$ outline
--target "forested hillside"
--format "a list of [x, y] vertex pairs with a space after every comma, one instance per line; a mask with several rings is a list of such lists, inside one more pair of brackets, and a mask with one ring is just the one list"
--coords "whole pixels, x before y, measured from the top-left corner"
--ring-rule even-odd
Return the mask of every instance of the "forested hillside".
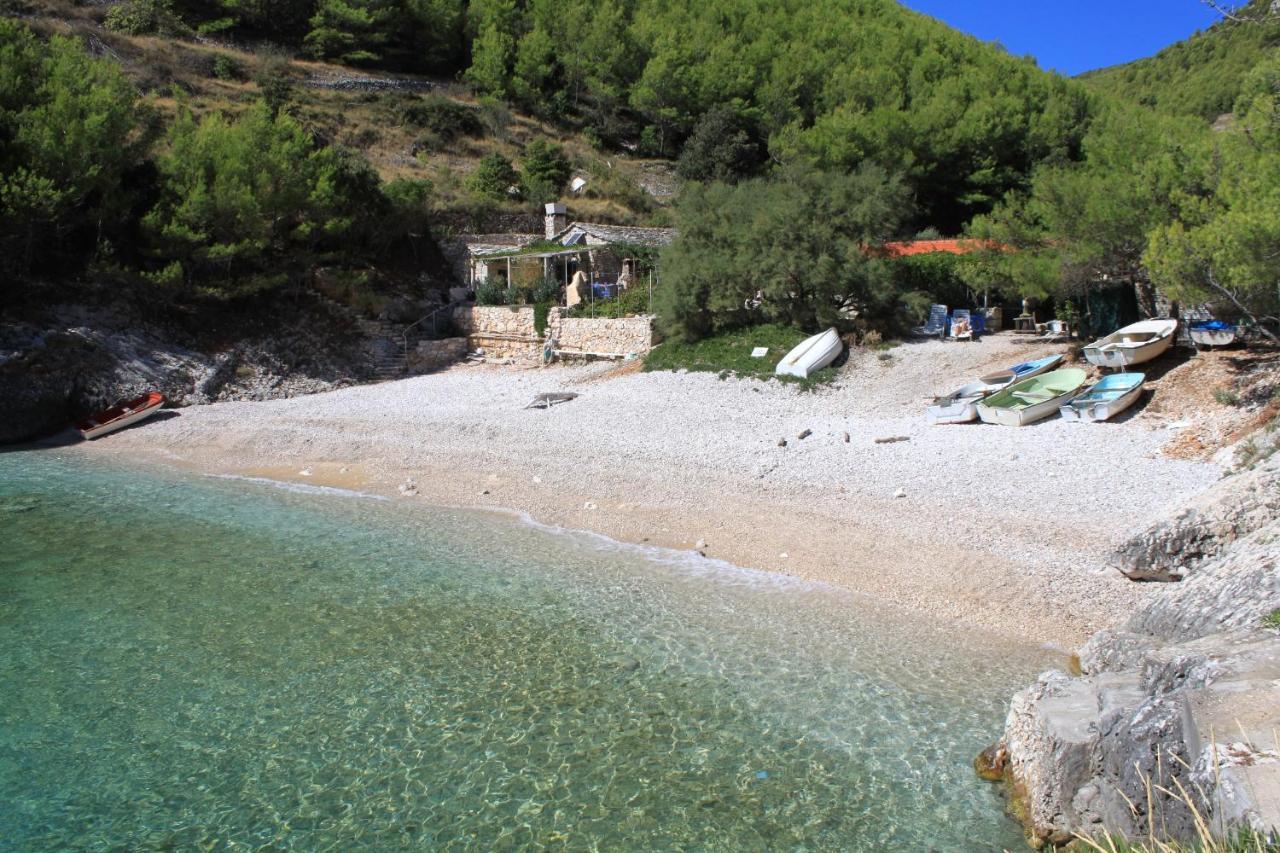
[[1280, 17], [1270, 14], [1271, 0], [1255, 0], [1240, 11], [1240, 20], [1224, 19], [1212, 27], [1165, 49], [1153, 56], [1122, 65], [1086, 73], [1080, 77], [1093, 91], [1138, 103], [1168, 115], [1197, 116], [1211, 122], [1220, 115], [1231, 112], [1244, 87], [1249, 72], [1280, 47]]
[[[1265, 226], [1270, 194], [1245, 190], [1249, 162], [1259, 175], [1271, 169], [1266, 105], [1274, 94], [1274, 69], [1263, 60], [1245, 74], [1226, 62], [1207, 62], [1236, 98], [1236, 113], [1255, 148], [1215, 141], [1198, 117], [1165, 114], [1050, 73], [887, 0], [527, 0], [125, 0], [100, 7], [53, 0], [0, 0], [26, 21], [0, 21], [0, 254], [9, 287], [27, 277], [113, 276], [138, 287], [232, 298], [307, 279], [321, 265], [358, 279], [402, 257], [411, 276], [438, 221], [483, 210], [534, 213], [540, 203], [562, 197], [573, 170], [592, 178], [574, 208], [602, 218], [656, 225], [672, 218], [636, 185], [635, 163], [646, 157], [672, 160], [684, 184], [674, 218], [682, 231], [662, 286], [670, 331], [695, 338], [734, 325], [776, 320], [805, 325], [854, 317], [862, 328], [898, 328], [939, 289], [960, 286], [1053, 296], [1086, 289], [1101, 276], [1151, 284], [1153, 271], [1190, 289], [1212, 247], [1210, 223], [1244, 210]], [[965, 229], [1023, 249], [1020, 253], [972, 260], [933, 282], [866, 257], [866, 246], [929, 229], [953, 235]], [[1242, 57], [1267, 56], [1274, 24], [1223, 27], [1165, 52], [1179, 68], [1223, 42]], [[434, 75], [378, 81], [373, 90], [329, 85], [362, 73]], [[1263, 267], [1232, 259], [1239, 286]]]

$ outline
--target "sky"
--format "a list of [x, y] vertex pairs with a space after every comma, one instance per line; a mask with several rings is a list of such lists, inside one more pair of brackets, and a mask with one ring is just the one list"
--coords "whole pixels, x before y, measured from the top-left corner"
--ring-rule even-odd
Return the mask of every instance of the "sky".
[[1145, 57], [1218, 21], [1218, 15], [1198, 0], [1006, 0], [903, 0], [905, 6], [933, 17], [985, 41], [999, 41], [1012, 55], [1034, 55], [1041, 67], [1072, 75]]

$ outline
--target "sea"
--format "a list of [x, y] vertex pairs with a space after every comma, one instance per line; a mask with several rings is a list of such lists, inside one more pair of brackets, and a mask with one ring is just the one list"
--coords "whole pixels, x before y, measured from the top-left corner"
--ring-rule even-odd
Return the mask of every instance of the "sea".
[[1010, 694], [1061, 658], [1056, 652], [947, 624], [830, 586], [739, 568], [690, 553], [627, 545], [591, 534], [548, 528], [522, 516], [427, 507], [418, 501], [104, 460], [73, 448], [25, 449], [0, 453], [0, 850], [387, 849], [476, 850], [1018, 850], [1024, 842], [998, 787], [976, 779], [971, 760], [1000, 733]]

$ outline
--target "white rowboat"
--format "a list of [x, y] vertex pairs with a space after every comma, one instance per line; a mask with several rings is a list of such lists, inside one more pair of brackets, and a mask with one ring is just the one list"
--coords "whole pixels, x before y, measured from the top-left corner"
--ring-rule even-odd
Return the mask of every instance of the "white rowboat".
[[1080, 395], [1060, 407], [1060, 414], [1065, 420], [1081, 422], [1092, 422], [1105, 421], [1131, 406], [1141, 396], [1145, 379], [1145, 373], [1116, 373], [1104, 377]]
[[1150, 361], [1162, 354], [1172, 346], [1178, 322], [1172, 319], [1142, 321], [1123, 328], [1085, 347], [1082, 352], [1089, 362], [1100, 367], [1121, 368]]
[[1017, 379], [1017, 375], [1011, 371], [1002, 371], [982, 377], [976, 381], [965, 385], [948, 395], [936, 398], [926, 411], [927, 422], [932, 425], [966, 423], [978, 418], [976, 404], [991, 394], [1002, 389]]
[[785, 355], [775, 368], [775, 374], [781, 376], [788, 375], [803, 379], [828, 365], [838, 357], [844, 347], [835, 327], [821, 333], [807, 338]]
[[1230, 345], [1236, 340], [1237, 326], [1219, 321], [1208, 321], [1192, 324], [1189, 330], [1190, 336], [1195, 345], [1216, 347]]

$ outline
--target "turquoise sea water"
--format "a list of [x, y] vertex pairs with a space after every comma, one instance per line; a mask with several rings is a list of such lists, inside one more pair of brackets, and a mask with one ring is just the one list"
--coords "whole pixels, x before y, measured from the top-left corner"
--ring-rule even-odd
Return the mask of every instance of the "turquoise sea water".
[[998, 733], [1008, 695], [1052, 659], [1046, 654], [872, 606], [848, 593], [663, 552], [645, 552], [584, 534], [559, 535], [510, 519], [336, 493], [287, 491], [271, 485], [156, 470], [126, 472], [66, 451], [0, 453], [0, 847], [11, 849], [367, 848], [512, 849], [556, 844], [572, 849], [1017, 849], [1022, 841], [995, 788], [976, 781], [969, 762]]

